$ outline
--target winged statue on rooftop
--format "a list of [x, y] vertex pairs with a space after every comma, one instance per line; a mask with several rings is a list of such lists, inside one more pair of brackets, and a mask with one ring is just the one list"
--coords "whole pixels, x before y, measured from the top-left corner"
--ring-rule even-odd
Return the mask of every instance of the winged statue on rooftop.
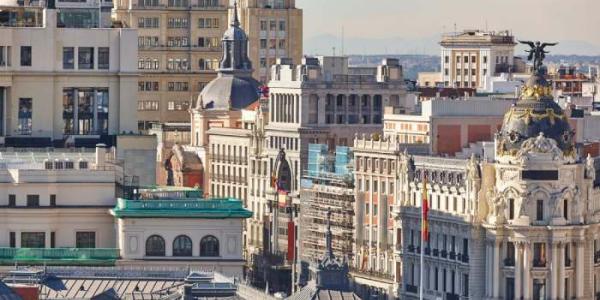
[[530, 49], [525, 51], [525, 52], [529, 53], [528, 58], [529, 61], [533, 60], [534, 72], [537, 73], [542, 69], [543, 61], [549, 52], [545, 51], [545, 47], [557, 45], [559, 43], [542, 43], [539, 41], [535, 42], [531, 41], [519, 41], [519, 43], [524, 44], [530, 46]]

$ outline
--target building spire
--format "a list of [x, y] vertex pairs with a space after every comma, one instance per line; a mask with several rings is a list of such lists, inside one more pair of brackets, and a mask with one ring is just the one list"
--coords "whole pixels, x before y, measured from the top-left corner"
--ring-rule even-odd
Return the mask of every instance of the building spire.
[[235, 0], [234, 3], [234, 19], [232, 23], [231, 24], [232, 26], [239, 27], [240, 23], [238, 17], [238, 11], [237, 0]]
[[329, 207], [327, 210], [327, 223], [326, 242], [326, 257], [334, 258], [333, 257], [332, 241], [331, 222], [331, 211]]

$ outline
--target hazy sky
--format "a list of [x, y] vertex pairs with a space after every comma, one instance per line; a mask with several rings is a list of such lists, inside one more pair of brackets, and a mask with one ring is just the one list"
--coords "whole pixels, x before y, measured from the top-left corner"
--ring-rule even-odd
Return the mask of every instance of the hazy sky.
[[512, 30], [514, 35], [521, 39], [535, 39], [551, 41], [587, 41], [596, 46], [600, 46], [600, 0], [296, 0], [296, 5], [304, 10], [304, 40], [324, 34], [341, 36], [341, 29], [343, 25], [346, 38], [428, 38], [438, 35], [444, 31], [453, 31], [455, 23], [459, 30], [469, 28], [485, 29], [486, 23], [489, 30]]

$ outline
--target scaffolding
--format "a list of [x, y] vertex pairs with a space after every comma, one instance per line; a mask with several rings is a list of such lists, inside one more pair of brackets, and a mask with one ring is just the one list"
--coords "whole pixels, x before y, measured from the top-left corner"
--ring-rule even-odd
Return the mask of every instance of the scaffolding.
[[326, 243], [325, 237], [327, 222], [327, 211], [331, 211], [332, 244], [334, 253], [337, 257], [349, 259], [353, 259], [354, 213], [354, 188], [352, 172], [352, 151], [347, 147], [338, 146], [335, 153], [330, 153], [326, 145], [318, 144], [310, 144], [309, 148], [308, 169], [304, 172], [301, 185], [300, 222], [300, 249], [299, 253], [300, 259], [309, 262], [316, 262], [325, 255]]

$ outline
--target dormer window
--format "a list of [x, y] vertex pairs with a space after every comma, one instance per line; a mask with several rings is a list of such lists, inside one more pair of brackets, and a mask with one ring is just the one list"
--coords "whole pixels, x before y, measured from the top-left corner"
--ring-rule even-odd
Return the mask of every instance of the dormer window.
[[53, 169], [53, 162], [49, 161], [45, 161], [44, 163], [44, 167], [46, 170], [50, 170]]
[[62, 161], [58, 161], [58, 160], [54, 162], [54, 168], [57, 169], [64, 169], [64, 163]]
[[86, 161], [79, 161], [79, 169], [88, 169], [88, 162]]
[[71, 161], [65, 161], [65, 169], [74, 169], [74, 163]]

